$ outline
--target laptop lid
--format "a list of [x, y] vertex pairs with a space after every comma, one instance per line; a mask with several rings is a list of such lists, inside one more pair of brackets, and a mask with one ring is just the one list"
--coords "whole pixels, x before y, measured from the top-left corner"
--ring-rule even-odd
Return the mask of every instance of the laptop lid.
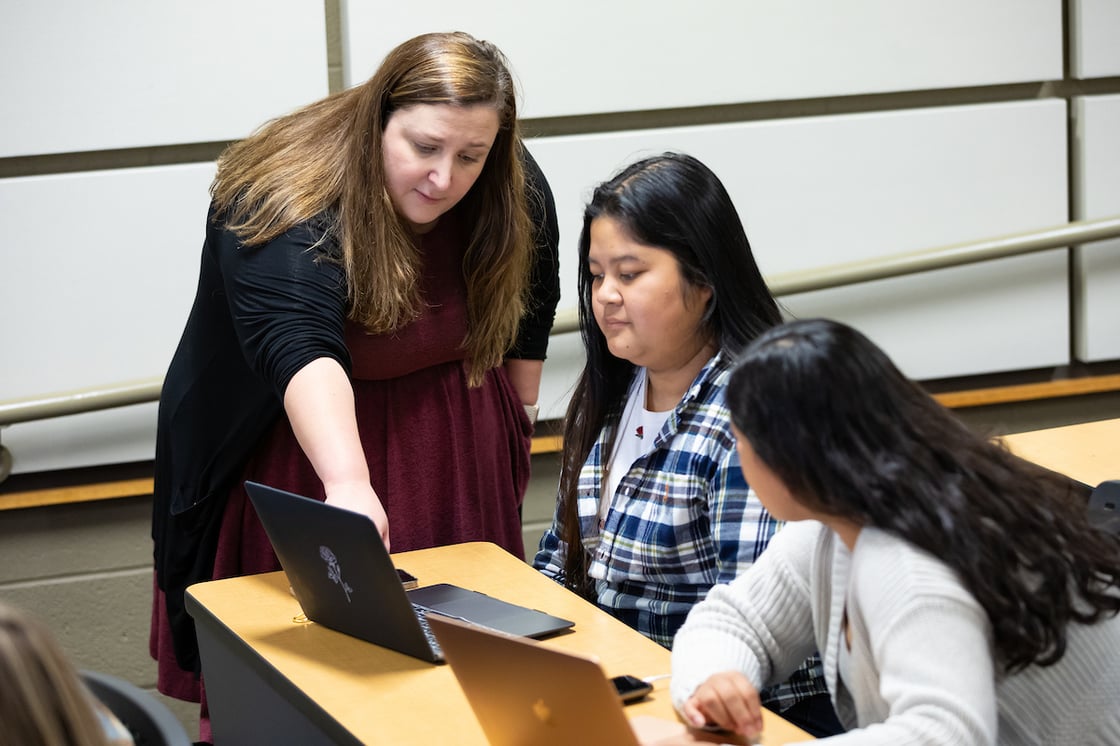
[[441, 662], [442, 654], [428, 639], [415, 607], [439, 614], [445, 614], [514, 634], [542, 636], [572, 627], [573, 622], [452, 585], [443, 584], [406, 591], [372, 521], [369, 517], [255, 482], [246, 482], [246, 489], [297, 598], [309, 619], [341, 632], [431, 662]]
[[518, 746], [529, 744], [637, 745], [638, 741], [615, 688], [596, 661], [529, 640], [473, 627], [454, 620], [432, 616], [429, 622], [455, 675], [490, 743], [496, 746]]

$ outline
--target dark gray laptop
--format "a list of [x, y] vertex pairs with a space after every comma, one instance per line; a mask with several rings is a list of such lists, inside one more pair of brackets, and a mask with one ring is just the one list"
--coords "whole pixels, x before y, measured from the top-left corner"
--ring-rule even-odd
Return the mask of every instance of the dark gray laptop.
[[573, 622], [454, 585], [438, 584], [406, 591], [372, 521], [366, 516], [255, 482], [246, 482], [246, 489], [307, 618], [343, 633], [431, 662], [443, 662], [442, 651], [426, 624], [426, 614], [441, 615], [519, 636], [542, 637], [572, 627]]

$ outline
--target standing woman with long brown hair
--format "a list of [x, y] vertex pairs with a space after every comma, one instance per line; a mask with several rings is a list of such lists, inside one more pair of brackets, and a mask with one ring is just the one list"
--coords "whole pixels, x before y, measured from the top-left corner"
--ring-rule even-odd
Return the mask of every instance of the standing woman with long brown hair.
[[[531, 416], [558, 294], [555, 209], [546, 181], [520, 142], [513, 78], [499, 49], [461, 32], [418, 36], [393, 49], [370, 80], [274, 121], [227, 150], [218, 161], [196, 300], [167, 376], [160, 404], [153, 527], [157, 586], [150, 648], [160, 663], [159, 689], [188, 701], [202, 698], [194, 625], [182, 606], [184, 589], [200, 580], [280, 568], [242, 487], [249, 478], [370, 515], [392, 550], [409, 550], [470, 540], [490, 540], [523, 556], [519, 510], [528, 478]], [[201, 737], [209, 738], [205, 704]]]

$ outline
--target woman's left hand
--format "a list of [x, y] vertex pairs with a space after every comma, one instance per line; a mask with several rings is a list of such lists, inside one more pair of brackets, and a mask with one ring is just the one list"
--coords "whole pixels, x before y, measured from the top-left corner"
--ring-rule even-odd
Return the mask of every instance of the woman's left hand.
[[703, 728], [713, 726], [752, 738], [760, 734], [763, 726], [760, 698], [756, 689], [744, 675], [736, 671], [725, 671], [710, 676], [684, 703], [680, 712], [688, 723], [697, 728]]

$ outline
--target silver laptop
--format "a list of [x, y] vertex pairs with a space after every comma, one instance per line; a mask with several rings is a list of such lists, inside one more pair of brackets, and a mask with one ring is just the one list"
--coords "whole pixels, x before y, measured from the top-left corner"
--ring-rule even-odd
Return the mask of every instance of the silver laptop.
[[639, 742], [614, 686], [596, 661], [521, 638], [479, 629], [454, 620], [432, 617], [429, 622], [443, 649], [446, 658], [490, 743], [496, 746], [522, 746], [526, 744], [563, 744], [637, 746]]
[[427, 626], [426, 616], [443, 615], [517, 636], [541, 637], [573, 627], [573, 622], [454, 585], [438, 584], [406, 591], [372, 521], [369, 517], [255, 482], [246, 482], [246, 489], [301, 606], [309, 619], [343, 633], [431, 662], [443, 662], [443, 654]]

